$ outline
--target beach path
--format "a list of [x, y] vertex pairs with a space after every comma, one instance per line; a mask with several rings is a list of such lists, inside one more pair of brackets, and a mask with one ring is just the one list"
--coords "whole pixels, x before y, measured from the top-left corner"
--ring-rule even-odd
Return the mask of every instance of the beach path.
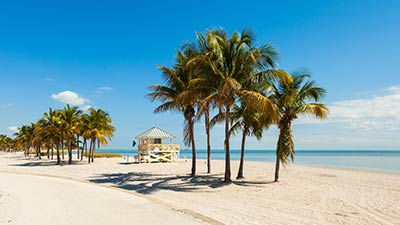
[[37, 224], [56, 224], [60, 225], [67, 224], [83, 224], [87, 225], [94, 224], [98, 225], [105, 224], [178, 224], [205, 224], [201, 221], [196, 219], [191, 216], [174, 210], [141, 197], [113, 189], [71, 180], [51, 177], [22, 174], [4, 173], [0, 171], [0, 224], [16, 225]]

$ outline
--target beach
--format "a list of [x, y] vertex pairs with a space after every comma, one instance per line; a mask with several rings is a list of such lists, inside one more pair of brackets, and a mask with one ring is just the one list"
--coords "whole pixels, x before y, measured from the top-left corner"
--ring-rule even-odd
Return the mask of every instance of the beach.
[[[0, 157], [0, 174], [14, 180], [16, 175], [40, 178], [42, 184], [54, 185], [61, 180], [80, 183], [79, 187], [73, 187], [88, 193], [91, 186], [111, 189], [99, 195], [92, 194], [92, 199], [104, 198], [104, 195], [117, 195], [122, 205], [138, 201], [149, 201], [149, 206], [157, 208], [158, 206], [177, 217], [186, 219], [194, 224], [199, 222], [213, 224], [400, 224], [400, 173], [389, 173], [291, 164], [282, 169], [281, 178], [278, 183], [273, 183], [274, 164], [266, 162], [245, 162], [244, 169], [245, 179], [235, 181], [230, 185], [222, 185], [224, 162], [220, 160], [212, 160], [212, 174], [206, 174], [206, 165], [204, 160], [199, 160], [197, 166], [197, 175], [194, 179], [188, 176], [191, 167], [190, 160], [182, 160], [178, 163], [138, 164], [127, 163], [125, 158], [95, 159], [94, 163], [89, 165], [85, 162], [76, 162], [72, 165], [57, 166], [54, 161], [44, 159], [40, 160], [32, 158], [27, 159], [20, 153], [2, 153]], [[4, 202], [15, 202], [19, 197], [5, 194], [10, 183], [2, 182], [0, 189], [2, 194], [0, 208], [3, 218], [5, 213], [11, 217], [16, 215], [18, 208], [8, 207]], [[136, 212], [133, 206], [131, 210], [124, 210], [119, 213], [109, 213], [110, 220]], [[86, 214], [100, 206], [95, 201], [85, 203]], [[102, 207], [109, 207], [111, 211], [118, 207], [118, 201], [106, 200]], [[232, 161], [232, 178], [237, 174], [238, 162]], [[35, 197], [46, 202], [51, 195], [46, 196], [46, 192]], [[48, 210], [55, 214], [63, 205], [55, 205]], [[24, 183], [25, 178], [21, 177], [18, 188], [25, 188]], [[5, 221], [0, 217], [0, 224], [19, 224]], [[79, 214], [76, 210], [75, 219], [79, 222]], [[75, 202], [75, 207], [87, 199]], [[132, 220], [132, 224], [142, 224], [136, 223]], [[19, 191], [13, 194], [19, 195]]]

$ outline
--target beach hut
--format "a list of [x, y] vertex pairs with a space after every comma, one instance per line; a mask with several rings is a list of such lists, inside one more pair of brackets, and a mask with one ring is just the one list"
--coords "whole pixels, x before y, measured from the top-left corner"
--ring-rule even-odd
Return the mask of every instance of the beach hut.
[[145, 162], [172, 162], [177, 161], [179, 156], [180, 146], [172, 143], [175, 138], [176, 137], [157, 127], [154, 127], [150, 129], [135, 137], [139, 141], [138, 150], [138, 154], [134, 159], [140, 163]]

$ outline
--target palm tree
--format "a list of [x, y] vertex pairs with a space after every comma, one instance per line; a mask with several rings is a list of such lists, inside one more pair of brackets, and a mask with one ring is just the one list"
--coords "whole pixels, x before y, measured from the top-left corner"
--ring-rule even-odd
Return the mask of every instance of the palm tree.
[[49, 112], [45, 112], [43, 115], [43, 119], [46, 123], [45, 130], [48, 134], [47, 138], [48, 138], [51, 143], [52, 158], [53, 160], [53, 147], [55, 144], [56, 148], [57, 160], [57, 164], [60, 164], [61, 161], [60, 157], [60, 153], [59, 151], [60, 145], [63, 141], [61, 137], [62, 137], [62, 129], [61, 114], [59, 110], [54, 110], [51, 108], [49, 108]]
[[63, 133], [65, 136], [67, 143], [68, 152], [68, 156], [69, 160], [68, 159], [68, 164], [72, 164], [72, 151], [75, 140], [76, 128], [78, 124], [79, 120], [79, 117], [82, 113], [83, 112], [77, 108], [79, 107], [71, 107], [71, 106], [67, 104], [67, 105], [61, 112], [61, 119], [63, 126]]
[[96, 145], [98, 148], [102, 145], [107, 145], [108, 141], [106, 140], [111, 140], [115, 131], [115, 127], [111, 126], [112, 121], [108, 113], [101, 109], [96, 110], [92, 108], [89, 110], [88, 121], [88, 127], [83, 135], [89, 138], [91, 147], [88, 156], [88, 161], [89, 163], [94, 161], [94, 156], [96, 149]]
[[316, 86], [315, 81], [308, 79], [311, 76], [305, 73], [303, 74], [295, 74], [292, 81], [284, 80], [280, 80], [276, 83], [272, 83], [271, 87], [272, 93], [270, 97], [274, 100], [279, 109], [280, 118], [277, 124], [280, 132], [277, 144], [276, 155], [275, 182], [277, 182], [279, 178], [279, 169], [281, 163], [286, 164], [289, 159], [293, 162], [295, 154], [293, 137], [292, 132], [292, 121], [298, 118], [299, 115], [312, 115], [318, 118], [322, 119], [326, 117], [328, 113], [328, 108], [323, 104], [318, 103], [323, 96], [325, 95], [326, 91], [323, 87]]
[[14, 146], [15, 144], [13, 139], [3, 134], [0, 134], [0, 151], [13, 151]]
[[195, 108], [200, 92], [196, 88], [204, 79], [197, 76], [196, 68], [189, 63], [192, 58], [194, 52], [190, 51], [181, 52], [177, 51], [176, 61], [173, 68], [163, 66], [159, 66], [164, 80], [167, 86], [157, 85], [153, 85], [147, 88], [153, 92], [147, 95], [152, 101], [157, 100], [164, 102], [154, 110], [154, 113], [158, 113], [168, 111], [175, 111], [183, 113], [184, 117], [184, 144], [192, 147], [192, 161], [191, 176], [195, 176], [196, 170], [196, 151], [194, 135], [194, 128]]
[[[80, 117], [77, 127], [78, 133], [82, 138], [83, 139], [82, 144], [81, 156], [80, 160], [83, 161], [84, 151], [86, 151], [86, 155], [88, 158], [87, 149], [87, 140], [90, 139], [90, 136], [88, 136], [89, 122], [90, 117], [86, 114], [82, 114]], [[78, 144], [78, 152], [79, 150], [79, 142]]]
[[22, 126], [18, 128], [18, 132], [14, 134], [16, 137], [16, 141], [20, 143], [23, 146], [24, 150], [24, 154], [25, 156], [29, 156], [31, 145], [32, 147], [32, 142], [34, 135], [34, 128], [33, 124], [29, 125], [22, 125]]
[[224, 30], [209, 30], [205, 35], [208, 45], [209, 53], [203, 58], [213, 70], [216, 80], [210, 88], [212, 92], [209, 96], [204, 99], [201, 111], [211, 103], [215, 105], [225, 113], [225, 139], [224, 143], [225, 155], [225, 168], [224, 183], [231, 183], [230, 152], [230, 113], [232, 108], [239, 97], [253, 106], [257, 105], [261, 111], [275, 111], [275, 107], [271, 100], [262, 95], [257, 91], [245, 89], [249, 84], [255, 81], [255, 76], [262, 73], [267, 69], [274, 66], [277, 55], [277, 53], [271, 45], [261, 45], [259, 48], [251, 46], [254, 40], [252, 33], [245, 29], [241, 34], [234, 32], [230, 38]]

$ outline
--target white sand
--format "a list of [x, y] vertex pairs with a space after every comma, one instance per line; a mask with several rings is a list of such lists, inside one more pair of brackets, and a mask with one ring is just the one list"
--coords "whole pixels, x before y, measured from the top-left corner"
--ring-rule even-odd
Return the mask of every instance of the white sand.
[[[370, 172], [354, 170], [292, 165], [282, 170], [281, 181], [277, 183], [272, 182], [274, 165], [270, 163], [246, 162], [244, 171], [245, 179], [228, 186], [221, 186], [220, 181], [223, 176], [223, 169], [224, 163], [220, 161], [213, 161], [212, 167], [213, 173], [209, 175], [205, 174], [206, 166], [203, 160], [198, 162], [198, 176], [194, 179], [188, 178], [187, 174], [190, 170], [190, 162], [171, 164], [122, 164], [124, 159], [96, 159], [94, 164], [79, 163], [75, 165], [54, 166], [54, 162], [44, 160], [40, 161], [35, 159], [27, 160], [20, 155], [5, 154], [0, 157], [0, 171], [41, 174], [45, 174], [71, 178], [119, 188], [143, 195], [146, 199], [154, 201], [160, 205], [169, 206], [177, 210], [206, 220], [210, 217], [209, 223], [218, 223], [214, 219], [226, 224], [400, 224], [400, 173], [386, 173]], [[15, 209], [0, 204], [0, 217], [5, 210], [15, 215]], [[237, 172], [238, 162], [232, 162], [233, 179]], [[87, 208], [98, 207], [89, 202]], [[46, 198], [44, 191], [39, 197]], [[47, 184], [51, 184], [53, 180], [48, 180]], [[132, 198], [126, 193], [125, 198]], [[79, 205], [83, 198], [74, 205]], [[1, 187], [8, 186], [2, 183]]]
[[181, 221], [184, 224], [204, 224], [198, 220], [146, 199], [118, 191], [90, 184], [63, 179], [39, 176], [4, 173], [0, 173], [0, 180], [2, 181], [0, 185], [1, 195], [0, 200], [2, 208], [9, 210], [8, 215], [4, 215], [0, 220], [0, 224], [26, 225], [31, 224], [55, 224], [59, 225], [80, 224], [94, 224], [98, 225], [119, 224], [173, 224], [177, 221]]

